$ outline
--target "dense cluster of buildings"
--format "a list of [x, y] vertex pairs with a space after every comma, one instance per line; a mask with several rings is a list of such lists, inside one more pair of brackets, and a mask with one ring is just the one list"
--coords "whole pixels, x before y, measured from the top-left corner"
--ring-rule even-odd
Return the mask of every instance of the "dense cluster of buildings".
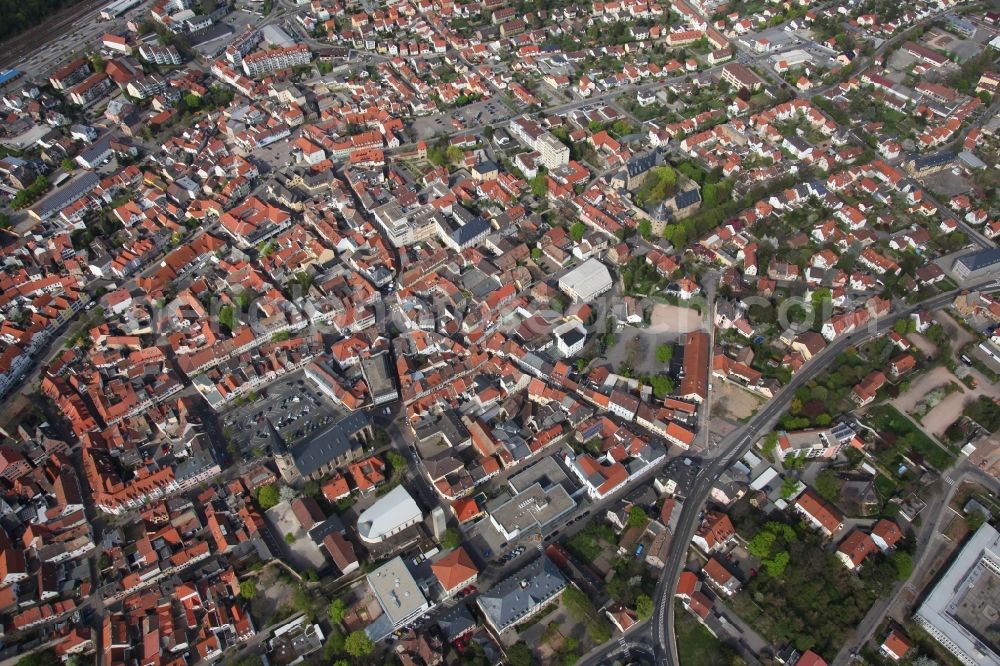
[[[432, 612], [448, 641], [464, 645], [477, 624], [462, 604], [442, 610], [441, 601], [470, 594], [489, 633], [501, 642], [589, 575], [557, 545], [478, 592], [485, 563], [504, 565], [596, 506], [624, 535], [632, 554], [654, 570], [664, 567], [682, 496], [668, 491], [655, 519], [630, 531], [624, 498], [660, 476], [664, 464], [707, 446], [712, 393], [725, 383], [758, 399], [772, 399], [814, 356], [893, 314], [908, 295], [986, 284], [998, 268], [996, 206], [982, 190], [941, 202], [923, 179], [949, 168], [966, 179], [997, 160], [997, 122], [987, 114], [1000, 78], [984, 70], [973, 91], [950, 81], [948, 57], [934, 30], [883, 55], [861, 54], [868, 37], [888, 38], [956, 3], [920, 2], [886, 22], [856, 6], [718, 13], [712, 2], [599, 2], [520, 13], [503, 1], [457, 6], [443, 0], [413, 0], [349, 13], [337, 2], [305, 2], [284, 21], [233, 30], [228, 5], [159, 0], [144, 10], [162, 39], [128, 15], [139, 3], [121, 0], [101, 10], [114, 25], [99, 39], [103, 57], [72, 57], [44, 75], [2, 80], [0, 196], [21, 210], [0, 251], [0, 397], [16, 401], [18, 387], [36, 385], [45, 402], [0, 444], [5, 519], [0, 527], [0, 611], [9, 635], [50, 639], [60, 657], [96, 651], [104, 666], [211, 661], [252, 640], [268, 618], [253, 617], [243, 587], [259, 564], [283, 558], [297, 571], [342, 577], [363, 606], [367, 637], [393, 642], [402, 663], [437, 663], [443, 646], [418, 630]], [[896, 547], [903, 535], [890, 519], [844, 532], [844, 511], [758, 455], [742, 455], [711, 489], [711, 502], [724, 509], [741, 498], [794, 515], [819, 532], [851, 571]], [[694, 539], [705, 565], [682, 575], [677, 595], [704, 620], [716, 595], [737, 595], [743, 582], [725, 558], [737, 537], [728, 515], [707, 511]], [[830, 420], [777, 432], [773, 456], [788, 466], [834, 458], [860, 441], [854, 427]], [[815, 37], [839, 68], [821, 76], [798, 71], [814, 59], [773, 45], [774, 33], [815, 30], [828, 23], [852, 25], [852, 48]], [[862, 409], [920, 364], [898, 331], [884, 368], [859, 378], [849, 398]], [[290, 663], [324, 645], [323, 625], [295, 618], [267, 629], [267, 648]], [[959, 620], [935, 588], [917, 618], [934, 637]], [[789, 298], [829, 313], [788, 324], [761, 311]], [[956, 308], [1000, 322], [1000, 303], [977, 290], [960, 295]], [[994, 567], [981, 529], [966, 576], [978, 580]], [[982, 645], [956, 639], [947, 646], [968, 664], [992, 658]], [[947, 29], [970, 40], [995, 25], [954, 16]], [[852, 119], [860, 99], [897, 120]], [[621, 628], [635, 622], [634, 610], [611, 605], [610, 618]], [[946, 265], [940, 260], [970, 242], [982, 247]], [[439, 550], [449, 524], [464, 545]], [[901, 656], [908, 644], [890, 636], [882, 651]], [[568, 37], [594, 34], [584, 49]]]

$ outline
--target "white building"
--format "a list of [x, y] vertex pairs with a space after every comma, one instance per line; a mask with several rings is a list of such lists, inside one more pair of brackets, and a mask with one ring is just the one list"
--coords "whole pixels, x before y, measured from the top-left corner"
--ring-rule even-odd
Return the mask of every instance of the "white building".
[[362, 540], [368, 543], [379, 543], [392, 536], [418, 523], [423, 519], [423, 515], [416, 503], [404, 487], [400, 485], [395, 488], [378, 500], [358, 517], [357, 527], [358, 533]]
[[559, 288], [576, 302], [588, 302], [611, 289], [613, 284], [612, 276], [606, 266], [596, 259], [591, 258], [578, 267], [564, 275], [559, 281]]
[[290, 47], [259, 51], [245, 56], [242, 60], [242, 65], [247, 76], [257, 76], [300, 65], [308, 65], [311, 60], [311, 52], [306, 44], [298, 44]]
[[366, 634], [374, 641], [381, 640], [397, 629], [411, 622], [429, 609], [430, 605], [402, 558], [397, 556], [368, 575], [366, 580], [384, 613], [365, 629]]
[[1000, 583], [1000, 532], [987, 523], [982, 525], [965, 545], [914, 615], [916, 622], [965, 665], [972, 666], [1000, 666], [1000, 647], [993, 641], [984, 639], [985, 629], [981, 624], [987, 620], [984, 611], [975, 609], [994, 608], [1000, 603], [1000, 599], [995, 591]]
[[553, 331], [557, 348], [563, 357], [571, 357], [578, 353], [583, 349], [586, 339], [586, 330], [577, 322], [568, 322], [558, 327]]

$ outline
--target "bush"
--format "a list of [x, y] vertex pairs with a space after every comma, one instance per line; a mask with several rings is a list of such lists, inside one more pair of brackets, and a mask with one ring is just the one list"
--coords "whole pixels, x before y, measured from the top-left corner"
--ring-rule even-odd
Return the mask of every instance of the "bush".
[[366, 656], [372, 653], [376, 649], [374, 645], [363, 630], [357, 630], [350, 633], [345, 640], [344, 648], [348, 655], [358, 658]]
[[448, 528], [442, 537], [441, 542], [441, 547], [445, 550], [451, 550], [458, 547], [462, 541], [460, 533], [455, 528]]
[[330, 603], [328, 610], [328, 615], [332, 623], [336, 624], [340, 624], [346, 611], [346, 607], [342, 599], [337, 599]]
[[273, 484], [269, 484], [260, 488], [258, 492], [257, 499], [259, 506], [265, 511], [277, 505], [280, 501], [280, 494], [278, 488]]
[[249, 601], [255, 598], [257, 591], [257, 587], [255, 581], [250, 579], [239, 582], [240, 596]]
[[652, 616], [654, 608], [652, 599], [647, 595], [643, 594], [638, 596], [636, 600], [636, 612], [640, 620], [646, 620]]

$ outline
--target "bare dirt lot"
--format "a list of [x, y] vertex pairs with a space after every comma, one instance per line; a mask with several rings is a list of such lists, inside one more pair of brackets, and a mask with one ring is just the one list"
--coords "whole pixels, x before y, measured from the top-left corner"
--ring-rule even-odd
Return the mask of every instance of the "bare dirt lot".
[[702, 328], [702, 316], [694, 309], [667, 304], [659, 303], [653, 306], [650, 325], [646, 330], [650, 333], [656, 334], [663, 333], [675, 333], [680, 334], [695, 331]]
[[914, 381], [908, 391], [897, 398], [893, 403], [896, 408], [908, 414], [912, 413], [922, 399], [933, 390], [950, 383], [959, 386], [958, 390], [948, 395], [920, 419], [921, 426], [928, 432], [936, 436], [941, 436], [948, 427], [960, 415], [965, 403], [974, 398], [973, 392], [968, 389], [944, 366], [934, 368]]
[[[750, 417], [763, 402], [761, 398], [729, 382], [725, 382], [720, 380], [713, 383], [711, 412], [713, 419], [741, 420]], [[718, 430], [717, 424], [713, 423], [713, 432]]]
[[258, 627], [263, 626], [273, 617], [277, 614], [284, 615], [291, 609], [291, 596], [294, 588], [286, 581], [279, 566], [271, 565], [263, 569], [255, 580], [258, 592], [251, 603], [251, 614]]
[[913, 333], [906, 336], [909, 341], [926, 357], [935, 357], [938, 351], [937, 347], [921, 334], [917, 333]]
[[973, 335], [956, 322], [950, 314], [943, 310], [939, 310], [933, 313], [935, 320], [940, 323], [947, 333], [951, 341], [951, 346], [953, 350], [958, 350], [974, 340]]

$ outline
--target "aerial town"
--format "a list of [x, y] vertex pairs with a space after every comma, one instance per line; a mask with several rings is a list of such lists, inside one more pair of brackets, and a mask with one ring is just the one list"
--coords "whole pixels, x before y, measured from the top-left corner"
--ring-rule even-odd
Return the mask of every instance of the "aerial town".
[[992, 0], [145, 0], [0, 0], [0, 640], [1, 666], [387, 666], [736, 666], [1000, 666], [1000, 2]]

